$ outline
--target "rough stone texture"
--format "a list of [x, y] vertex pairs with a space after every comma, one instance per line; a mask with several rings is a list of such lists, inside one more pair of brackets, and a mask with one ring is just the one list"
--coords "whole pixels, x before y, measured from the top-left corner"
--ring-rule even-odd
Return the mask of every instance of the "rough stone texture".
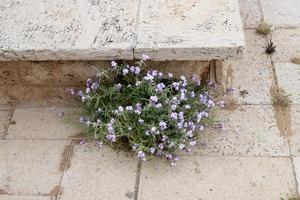
[[261, 0], [261, 1], [264, 17], [266, 21], [274, 26], [279, 27], [300, 27], [300, 11], [299, 13], [300, 7], [300, 1], [298, 0], [275, 0], [277, 1], [271, 0]]
[[9, 123], [9, 119], [11, 115], [11, 112], [7, 111], [1, 111], [0, 109], [0, 139], [5, 138], [3, 137], [7, 134], [6, 133]]
[[71, 161], [70, 167], [64, 174], [62, 185], [63, 191], [61, 196], [57, 199], [62, 200], [80, 200], [84, 199], [93, 200], [98, 200], [99, 198], [107, 200], [128, 200], [128, 194], [133, 194], [136, 176], [137, 161], [132, 155], [119, 152], [119, 153], [106, 146], [100, 149], [94, 144], [87, 144], [82, 146], [76, 144]]
[[[271, 103], [271, 99], [270, 90], [274, 83], [273, 78], [271, 62], [268, 56], [264, 53], [266, 41], [264, 38], [256, 34], [254, 30], [245, 30], [247, 45], [245, 54], [243, 59], [235, 61], [227, 61], [227, 81], [226, 79], [227, 88], [234, 88], [235, 90], [233, 94], [235, 99], [237, 99], [239, 103], [256, 104], [267, 104]], [[239, 93], [244, 90], [249, 94], [243, 96]]]
[[196, 0], [179, 0], [175, 1], [159, 0], [150, 1], [146, 0], [120, 0], [107, 1], [91, 0], [87, 1], [81, 0], [76, 1], [66, 0], [40, 1], [36, 0], [20, 1], [7, 0], [1, 5], [0, 24], [0, 60], [100, 60], [140, 58], [143, 53], [150, 54], [150, 57], [156, 60], [205, 60], [227, 58], [241, 58], [244, 44], [244, 39], [238, 4], [238, 0], [231, 0], [217, 1], [205, 0], [200, 2]]
[[207, 72], [211, 63], [208, 61], [166, 61], [162, 62], [158, 61], [158, 62], [151, 61], [147, 63], [147, 67], [146, 68], [150, 70], [152, 69], [156, 69], [164, 73], [168, 73], [169, 72], [173, 73], [174, 77], [178, 77], [178, 78], [183, 75], [189, 77], [195, 75], [198, 77], [204, 76], [206, 71]]
[[142, 0], [140, 6], [137, 45], [134, 50], [134, 56], [141, 59], [141, 55], [145, 53], [156, 60], [205, 60], [229, 58], [241, 58], [243, 53], [244, 38], [241, 20], [237, 0], [230, 0], [218, 1], [204, 0], [200, 1], [194, 0], [187, 1], [183, 0], [172, 1], [160, 0], [151, 1], [147, 0]]
[[81, 103], [79, 101], [65, 91], [70, 87], [38, 87], [34, 86], [30, 87], [26, 86], [18, 86], [20, 85], [13, 86], [5, 85], [0, 87], [0, 94], [3, 94], [3, 96], [0, 96], [0, 105], [4, 107], [9, 108], [16, 106], [26, 107], [39, 106], [46, 106], [50, 107], [55, 106], [77, 106]]
[[6, 138], [31, 139], [69, 139], [76, 136], [80, 134], [82, 130], [79, 128], [80, 109], [76, 108], [27, 108], [23, 109], [16, 109], [11, 120], [15, 123], [9, 126]]
[[47, 196], [24, 196], [8, 195], [0, 195], [0, 200], [54, 200], [55, 198]]
[[300, 190], [300, 184], [299, 186], [300, 178], [300, 157], [293, 157], [293, 163], [295, 170], [296, 177], [298, 184], [298, 193]]
[[36, 141], [26, 140], [0, 140], [0, 189], [4, 191], [8, 194], [37, 195], [49, 195], [51, 192], [59, 183], [62, 173], [59, 168], [62, 159], [62, 155], [66, 145], [70, 145], [70, 141], [42, 141], [34, 140]]
[[8, 63], [4, 62], [0, 62], [0, 85], [16, 85], [14, 84], [18, 83], [19, 79], [16, 68], [11, 68]]
[[76, 1], [70, 0], [59, 1], [59, 0], [48, 1], [30, 0], [16, 2], [12, 0], [7, 0], [1, 4], [0, 27], [1, 32], [0, 43], [0, 60], [12, 60], [16, 59], [27, 60], [70, 60], [117, 59], [133, 59], [133, 54], [132, 47], [135, 37], [135, 30], [138, 7], [138, 0], [132, 0], [120, 1], [118, 0], [108, 1], [88, 0], [90, 1], [80, 0]]
[[237, 156], [289, 156], [289, 150], [286, 136], [280, 135], [271, 105], [253, 105], [251, 106], [241, 106], [233, 111], [226, 110], [220, 111], [218, 117], [225, 126], [225, 130], [211, 129], [201, 135], [199, 140], [198, 145], [192, 154], [200, 155]]
[[299, 28], [297, 29], [277, 29], [273, 32], [272, 37], [273, 42], [276, 47], [276, 51], [273, 55], [272, 53], [272, 58], [274, 62], [290, 62], [291, 58], [296, 56], [300, 56], [300, 30]]
[[291, 95], [289, 98], [296, 104], [300, 104], [300, 65], [291, 63], [275, 63], [275, 68], [278, 80], [278, 85], [285, 90], [287, 94]]
[[110, 62], [104, 61], [57, 61], [49, 62], [51, 61], [45, 62], [8, 62], [12, 68], [15, 67], [19, 69], [20, 73], [21, 85], [26, 85], [49, 86], [86, 86], [86, 80], [95, 76], [97, 71], [97, 69], [106, 70], [110, 67]]
[[289, 140], [290, 150], [292, 155], [300, 156], [300, 105], [293, 105], [291, 108], [291, 127], [290, 127], [292, 131], [292, 135], [290, 137], [289, 135]]
[[296, 185], [291, 162], [289, 158], [255, 158], [251, 157], [247, 158], [243, 157], [238, 158], [228, 157], [183, 157], [176, 167], [171, 167], [165, 164], [160, 161], [156, 162], [147, 162], [143, 164], [139, 190], [139, 200], [149, 200], [153, 199], [168, 200], [194, 199], [217, 200], [235, 200], [239, 199], [248, 200], [255, 200], [278, 199], [282, 198], [295, 197], [296, 193]]
[[255, 28], [258, 24], [262, 18], [262, 15], [260, 1], [258, 0], [239, 0], [240, 10], [243, 23], [245, 28]]

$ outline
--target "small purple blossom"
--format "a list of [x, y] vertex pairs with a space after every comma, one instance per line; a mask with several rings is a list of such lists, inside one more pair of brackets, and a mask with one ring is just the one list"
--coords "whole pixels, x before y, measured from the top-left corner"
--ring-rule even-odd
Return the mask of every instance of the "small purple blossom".
[[155, 103], [157, 103], [158, 99], [158, 97], [156, 96], [151, 96], [150, 98], [150, 102]]
[[137, 157], [142, 158], [146, 157], [145, 156], [145, 153], [144, 152], [140, 150], [139, 152], [138, 150]]
[[168, 73], [168, 78], [173, 78], [173, 74], [172, 73]]
[[97, 141], [96, 144], [97, 147], [100, 148], [102, 147], [103, 143], [102, 141]]
[[144, 120], [143, 119], [139, 119], [138, 121], [140, 124], [144, 124]]
[[159, 103], [154, 106], [159, 109], [160, 107], [161, 109], [162, 105], [163, 104]]
[[85, 144], [86, 140], [85, 139], [81, 139], [79, 143], [81, 145]]
[[150, 57], [148, 55], [144, 54], [142, 56], [142, 61], [146, 61], [150, 59]]
[[162, 90], [166, 87], [164, 83], [158, 83], [156, 86], [156, 92], [159, 92], [164, 91]]
[[130, 71], [126, 68], [125, 67], [122, 71], [123, 75], [127, 75], [129, 72]]
[[166, 122], [162, 121], [159, 122], [160, 130], [164, 131], [163, 130], [167, 129], [167, 125]]
[[152, 148], [149, 148], [151, 154], [153, 154], [155, 152], [155, 148], [154, 147], [150, 147]]
[[111, 61], [111, 67], [114, 69], [116, 69], [117, 65], [118, 64], [114, 61]]
[[114, 134], [108, 134], [107, 136], [106, 134], [106, 138], [108, 141], [115, 142], [116, 142], [116, 135]]
[[128, 111], [132, 111], [133, 109], [133, 107], [131, 106], [126, 106], [125, 110], [126, 109]]
[[172, 112], [170, 116], [173, 120], [177, 120], [178, 116], [179, 115], [175, 112]]
[[116, 84], [116, 86], [117, 90], [121, 90], [122, 86], [122, 85], [123, 84], [120, 83]]

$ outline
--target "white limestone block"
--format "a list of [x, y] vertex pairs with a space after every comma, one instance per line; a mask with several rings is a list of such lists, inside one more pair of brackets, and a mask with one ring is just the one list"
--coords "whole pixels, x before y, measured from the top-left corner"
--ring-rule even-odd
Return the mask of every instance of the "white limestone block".
[[0, 61], [7, 60], [80, 60], [133, 59], [133, 53], [132, 46], [135, 36], [136, 19], [138, 10], [138, 0], [110, 0], [108, 1], [96, 0], [0, 0]]
[[134, 57], [139, 58], [145, 53], [155, 60], [200, 60], [223, 59], [232, 58], [236, 59], [241, 58], [243, 53], [244, 39], [243, 28], [240, 16], [239, 8], [237, 0], [171, 0], [141, 0], [139, 15], [138, 34], [137, 44], [134, 50]]

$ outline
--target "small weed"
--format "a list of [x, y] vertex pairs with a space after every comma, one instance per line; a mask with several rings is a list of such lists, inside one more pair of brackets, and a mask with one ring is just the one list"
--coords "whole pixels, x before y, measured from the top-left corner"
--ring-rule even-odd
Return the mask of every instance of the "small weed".
[[284, 107], [284, 108], [289, 107], [292, 102], [289, 97], [290, 97], [290, 94], [286, 94], [286, 92], [282, 89], [278, 89], [276, 93], [274, 95], [272, 99], [272, 101], [274, 105]]
[[291, 61], [296, 64], [300, 64], [300, 56], [296, 57], [291, 58]]
[[275, 51], [276, 53], [276, 46], [274, 46], [273, 42], [270, 40], [268, 43], [267, 47], [266, 48], [265, 53], [270, 54], [274, 53]]
[[271, 32], [271, 25], [270, 25], [263, 20], [262, 19], [259, 25], [258, 23], [258, 26], [256, 28], [256, 33], [263, 35], [269, 35]]
[[249, 94], [247, 90], [242, 90], [240, 91], [239, 92], [240, 96], [242, 96], [243, 98], [247, 97], [245, 96]]

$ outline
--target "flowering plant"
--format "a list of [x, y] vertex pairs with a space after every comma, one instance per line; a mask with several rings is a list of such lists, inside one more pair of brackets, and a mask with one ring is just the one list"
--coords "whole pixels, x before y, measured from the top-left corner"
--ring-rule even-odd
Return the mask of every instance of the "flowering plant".
[[76, 93], [81, 99], [85, 112], [85, 116], [81, 118], [81, 123], [86, 124], [86, 133], [88, 138], [96, 139], [99, 145], [106, 143], [113, 145], [119, 143], [124, 144], [135, 152], [138, 157], [144, 160], [152, 156], [162, 156], [169, 160], [174, 164], [178, 158], [177, 154], [179, 150], [191, 151], [201, 133], [208, 125], [210, 121], [210, 113], [214, 106], [214, 101], [209, 91], [209, 84], [203, 83], [194, 76], [189, 78], [183, 76], [176, 78], [170, 73], [164, 74], [156, 70], [145, 71], [145, 62], [149, 57], [144, 55], [142, 60], [138, 62], [133, 66], [118, 63], [114, 61], [111, 62], [112, 72], [116, 75], [114, 83], [108, 84], [102, 83], [104, 77], [100, 75], [93, 81], [88, 78], [85, 92], [80, 91]]

